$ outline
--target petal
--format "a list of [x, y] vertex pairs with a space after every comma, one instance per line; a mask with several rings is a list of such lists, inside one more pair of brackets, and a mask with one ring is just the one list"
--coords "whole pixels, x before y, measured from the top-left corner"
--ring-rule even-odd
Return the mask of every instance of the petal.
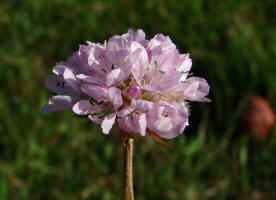
[[81, 100], [79, 101], [74, 105], [72, 109], [76, 114], [81, 115], [87, 115], [93, 113], [98, 113], [100, 110], [96, 107], [91, 105], [89, 101], [85, 100]]
[[155, 104], [155, 106], [146, 114], [147, 120], [147, 128], [161, 137], [168, 139], [171, 139], [176, 137], [183, 132], [184, 128], [188, 125], [188, 115], [189, 117], [188, 109], [176, 102], [172, 102], [160, 101]]
[[114, 112], [113, 114], [109, 115], [110, 116], [105, 117], [101, 125], [102, 130], [104, 134], [109, 134], [110, 131], [114, 123], [115, 123], [116, 115]]
[[124, 79], [124, 71], [122, 69], [118, 68], [113, 70], [107, 75], [106, 80], [106, 85], [109, 86], [114, 85], [118, 83], [122, 80]]
[[94, 123], [101, 125], [103, 120], [96, 117], [91, 116], [93, 115], [88, 115], [88, 119], [92, 121]]
[[136, 86], [133, 86], [133, 87], [129, 89], [128, 94], [131, 98], [138, 99], [140, 98], [142, 94], [141, 91], [140, 87]]
[[143, 136], [145, 136], [146, 132], [147, 123], [146, 118], [146, 114], [144, 113], [140, 115], [139, 123], [140, 129], [140, 134]]
[[118, 110], [123, 103], [122, 94], [121, 95], [121, 90], [115, 87], [111, 87], [110, 89], [109, 87], [108, 95], [110, 99], [114, 106], [115, 110]]
[[187, 78], [188, 83], [184, 85], [183, 92], [184, 97], [189, 100], [193, 101], [197, 101], [210, 102], [210, 100], [204, 96], [208, 95], [210, 87], [205, 79], [197, 77], [192, 77], [188, 79]]
[[107, 49], [110, 51], [117, 51], [121, 48], [125, 46], [126, 46], [127, 42], [123, 37], [116, 35], [114, 36], [112, 36], [108, 41], [107, 45]]
[[[182, 77], [181, 75], [180, 81], [185, 81], [188, 75], [192, 65], [192, 60], [189, 58], [185, 58], [184, 60], [177, 69], [178, 71], [182, 72]], [[184, 56], [186, 55], [181, 55]]]
[[162, 136], [167, 139], [172, 139], [177, 137], [182, 133], [183, 133], [184, 130], [187, 125], [188, 127], [188, 123], [185, 121], [180, 122], [182, 123], [175, 124], [171, 132], [169, 133], [171, 134], [166, 134], [166, 136]]
[[59, 76], [52, 74], [54, 75], [48, 75], [45, 80], [45, 86], [49, 89], [56, 94], [62, 95], [69, 94], [74, 94], [74, 92], [71, 87], [67, 84], [63, 78], [64, 77]]
[[167, 36], [162, 35], [164, 34], [156, 34], [149, 42], [147, 46], [148, 46], [148, 50], [153, 51], [158, 49], [159, 47], [162, 51], [167, 50], [172, 48], [176, 48], [176, 46], [172, 43], [171, 39]]
[[150, 109], [152, 108], [153, 104], [152, 102], [144, 100], [132, 100], [131, 105], [136, 109], [141, 112], [146, 112]]
[[93, 43], [90, 43], [91, 47], [91, 48], [88, 58], [88, 64], [91, 65], [91, 64], [96, 62], [97, 63], [99, 59], [100, 59], [103, 54], [105, 50], [105, 47], [101, 45]]
[[76, 92], [80, 92], [80, 88], [81, 82], [77, 79], [75, 75], [69, 68], [65, 68], [64, 71], [63, 76], [65, 80]]
[[149, 65], [148, 55], [146, 50], [140, 43], [136, 42], [132, 42], [131, 47], [130, 57], [130, 61], [132, 66], [132, 74], [133, 76], [139, 84], [141, 79], [145, 73], [146, 71], [146, 69]]
[[150, 83], [143, 86], [142, 87], [143, 89], [154, 92], [162, 93], [168, 89], [178, 84], [182, 74], [180, 73], [182, 72], [174, 71], [169, 71], [171, 72], [167, 72], [163, 73], [157, 72], [155, 76], [151, 79]]
[[[66, 67], [66, 66], [60, 63], [57, 63], [55, 67], [53, 69], [53, 73], [55, 73], [57, 75], [63, 75], [64, 71], [64, 70]], [[64, 63], [63, 61], [62, 63]]]
[[132, 106], [127, 106], [127, 107], [119, 111], [117, 114], [118, 117], [125, 117], [135, 110], [136, 109]]
[[71, 70], [74, 74], [78, 74], [81, 73], [85, 65], [86, 67], [87, 65], [87, 60], [83, 60], [79, 55], [79, 51], [77, 51], [73, 53], [66, 61], [67, 62], [60, 62], [64, 65]]
[[56, 95], [49, 99], [49, 101], [47, 105], [45, 105], [42, 109], [43, 112], [52, 112], [66, 109], [72, 107], [79, 99], [78, 97], [74, 97], [62, 95]]
[[139, 115], [135, 114], [137, 113], [133, 113], [125, 117], [118, 119], [118, 121], [120, 129], [124, 130], [125, 132], [132, 133], [136, 133], [140, 132], [140, 124], [139, 119], [140, 119]]
[[92, 76], [88, 76], [84, 74], [79, 74], [75, 76], [81, 81], [86, 83], [97, 84], [102, 84], [104, 83], [103, 80], [102, 80], [98, 77]]
[[165, 51], [159, 55], [156, 55], [156, 58], [153, 58], [157, 63], [160, 69], [165, 72], [170, 71], [176, 70], [176, 67], [180, 61], [179, 61], [181, 58], [179, 53], [178, 50], [174, 49], [170, 49]]
[[99, 44], [88, 42], [88, 45], [80, 45], [80, 47], [78, 51], [78, 59], [76, 64], [80, 65], [79, 66], [79, 68], [81, 68], [84, 73], [91, 75], [96, 75], [97, 71], [97, 65], [99, 64], [98, 60], [99, 61], [101, 55], [104, 51], [104, 47]]
[[[192, 59], [188, 58], [185, 58], [178, 68], [177, 69], [178, 71], [183, 72], [187, 72], [191, 69], [192, 63]], [[183, 55], [181, 56], [185, 56], [185, 57], [187, 56]]]
[[82, 91], [97, 101], [105, 101], [109, 99], [108, 94], [108, 88], [104, 85], [100, 85], [86, 84], [82, 84], [81, 89]]
[[173, 127], [173, 126], [171, 118], [167, 117], [160, 116], [160, 111], [161, 111], [158, 107], [158, 111], [151, 111], [147, 113], [147, 120], [148, 128], [155, 133], [161, 136], [165, 133], [165, 134], [170, 132]]
[[93, 68], [91, 68], [88, 62], [89, 62], [89, 58], [91, 50], [93, 45], [91, 44], [89, 45], [81, 45], [80, 44], [79, 49], [77, 53], [75, 66], [76, 65], [78, 65], [79, 69], [83, 69], [81, 70], [84, 71], [89, 74], [93, 74], [94, 72]]
[[134, 41], [138, 41], [141, 42], [145, 40], [145, 32], [143, 30], [139, 29], [138, 29], [134, 35]]

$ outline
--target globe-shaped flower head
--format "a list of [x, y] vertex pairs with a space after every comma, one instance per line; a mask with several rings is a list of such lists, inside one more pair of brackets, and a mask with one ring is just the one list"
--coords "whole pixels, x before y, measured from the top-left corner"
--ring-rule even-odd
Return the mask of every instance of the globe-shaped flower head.
[[146, 135], [147, 131], [155, 134], [163, 138], [170, 139], [174, 138], [181, 134], [188, 125], [189, 111], [187, 104], [190, 101], [210, 101], [206, 96], [209, 92], [209, 86], [205, 79], [197, 77], [190, 77], [189, 74], [192, 64], [189, 54], [180, 54], [176, 47], [169, 38], [161, 34], [157, 34], [150, 40], [146, 40], [145, 34], [141, 29], [134, 32], [131, 30], [120, 36], [113, 36], [104, 44], [87, 42], [87, 45], [81, 45], [78, 51], [76, 52], [64, 62], [57, 63], [53, 70], [54, 74], [47, 77], [45, 81], [46, 86], [57, 95], [49, 99], [48, 104], [43, 107], [43, 111], [48, 112], [56, 111], [71, 108], [75, 114], [87, 116], [93, 122], [101, 125], [103, 133], [108, 134], [115, 123], [125, 132], [134, 134], [139, 133], [143, 136]]

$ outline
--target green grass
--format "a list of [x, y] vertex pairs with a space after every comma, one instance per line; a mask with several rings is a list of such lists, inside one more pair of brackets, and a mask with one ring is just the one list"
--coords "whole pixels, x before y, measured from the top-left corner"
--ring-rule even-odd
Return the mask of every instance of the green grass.
[[265, 141], [253, 139], [243, 128], [242, 120], [247, 103], [247, 96], [252, 93], [266, 97], [276, 108], [276, 70], [275, 66], [276, 48], [276, 22], [275, 11], [276, 3], [272, 0], [215, 1], [192, 0], [187, 1], [173, 0], [168, 1], [154, 0], [144, 1], [124, 0], [92, 1], [58, 0], [22, 1], [10, 0], [0, 2], [0, 74], [0, 200], [55, 199], [59, 200], [88, 199], [119, 199], [123, 186], [123, 147], [120, 141], [119, 134], [115, 132], [108, 136], [102, 134], [99, 128], [87, 120], [74, 118], [70, 110], [54, 113], [42, 113], [41, 108], [52, 94], [44, 86], [44, 79], [50, 72], [57, 61], [64, 60], [83, 43], [87, 40], [101, 42], [113, 35], [125, 32], [130, 28], [143, 28], [149, 38], [158, 33], [168, 34], [183, 53], [189, 52], [193, 60], [193, 74], [206, 78], [211, 86], [210, 97], [213, 103], [192, 103], [190, 125], [182, 136], [168, 142], [176, 148], [171, 150], [157, 144], [149, 137], [139, 137], [135, 146], [134, 169], [134, 179], [136, 200], [153, 199], [186, 200], [223, 199], [275, 199], [276, 171], [275, 159], [276, 151], [276, 127]]

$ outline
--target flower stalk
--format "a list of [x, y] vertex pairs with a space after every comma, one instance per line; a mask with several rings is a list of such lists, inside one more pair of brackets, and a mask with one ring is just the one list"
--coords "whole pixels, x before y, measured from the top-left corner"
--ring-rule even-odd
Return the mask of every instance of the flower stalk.
[[134, 143], [135, 139], [132, 137], [128, 137], [125, 142], [125, 183], [124, 196], [124, 200], [134, 200], [133, 182], [133, 155]]

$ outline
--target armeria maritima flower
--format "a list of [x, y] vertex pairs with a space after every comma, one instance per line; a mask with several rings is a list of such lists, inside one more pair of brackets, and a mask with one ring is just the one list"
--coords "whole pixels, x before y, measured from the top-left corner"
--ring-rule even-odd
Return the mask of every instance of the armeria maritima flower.
[[197, 77], [189, 77], [189, 73], [193, 61], [189, 58], [189, 54], [180, 54], [176, 47], [169, 38], [161, 34], [158, 34], [150, 40], [145, 40], [145, 34], [141, 29], [136, 32], [130, 31], [120, 36], [113, 36], [104, 44], [87, 42], [87, 45], [81, 45], [78, 51], [76, 52], [64, 62], [57, 63], [53, 70], [54, 74], [47, 77], [45, 81], [46, 86], [57, 95], [51, 98], [46, 106], [44, 106], [43, 111], [49, 112], [72, 108], [77, 115], [85, 115], [93, 122], [101, 125], [103, 133], [108, 134], [115, 123], [117, 122], [120, 128], [128, 133], [139, 133], [144, 136], [148, 130], [164, 138], [169, 139], [177, 137], [184, 129], [188, 124], [189, 110], [187, 106], [187, 102], [192, 101], [210, 101], [206, 96], [209, 92], [209, 86], [205, 79]]

